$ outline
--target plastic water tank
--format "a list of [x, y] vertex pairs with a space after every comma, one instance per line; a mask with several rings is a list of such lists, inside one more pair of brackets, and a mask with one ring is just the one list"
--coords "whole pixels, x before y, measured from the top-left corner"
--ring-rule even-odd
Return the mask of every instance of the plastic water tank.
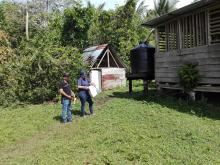
[[154, 60], [155, 48], [147, 44], [142, 43], [133, 49], [132, 49], [130, 53], [131, 71], [132, 74], [139, 74], [144, 75], [150, 80], [154, 79]]

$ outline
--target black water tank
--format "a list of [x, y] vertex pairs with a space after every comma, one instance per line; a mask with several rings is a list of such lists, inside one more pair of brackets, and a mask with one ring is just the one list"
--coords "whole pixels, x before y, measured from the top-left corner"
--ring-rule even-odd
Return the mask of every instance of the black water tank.
[[131, 71], [132, 74], [138, 74], [146, 76], [148, 80], [150, 80], [154, 79], [154, 60], [155, 48], [146, 44], [141, 44], [136, 47], [137, 48], [132, 49], [130, 53]]

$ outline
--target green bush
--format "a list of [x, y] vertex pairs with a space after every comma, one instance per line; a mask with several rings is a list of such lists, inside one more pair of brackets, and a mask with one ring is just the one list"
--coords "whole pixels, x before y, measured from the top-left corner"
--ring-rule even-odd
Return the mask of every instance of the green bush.
[[16, 56], [10, 61], [1, 66], [0, 67], [0, 81], [1, 85], [0, 90], [0, 105], [8, 106], [14, 103], [20, 102], [35, 103], [40, 103], [51, 100], [57, 96], [58, 92], [58, 84], [62, 78], [63, 72], [69, 72], [71, 76], [72, 80], [71, 82], [73, 87], [77, 86], [75, 81], [78, 76], [79, 70], [84, 67], [81, 55], [77, 48], [71, 47], [66, 47], [60, 46], [56, 38], [56, 33], [49, 33], [46, 31], [42, 31], [41, 34], [37, 34], [36, 37], [28, 41], [22, 41]]
[[[59, 49], [55, 48], [48, 49], [48, 51], [43, 52], [39, 52], [30, 58], [23, 57], [21, 62], [23, 63], [20, 69], [23, 79], [21, 82], [21, 86], [23, 86], [24, 90], [18, 93], [23, 94], [19, 96], [21, 101], [27, 101], [33, 103], [40, 103], [44, 101], [50, 100], [56, 97], [58, 89], [58, 84], [62, 77], [63, 72], [69, 72], [72, 78], [73, 78], [72, 82], [72, 86], [75, 86], [75, 82], [74, 80], [77, 76], [79, 69], [83, 66], [80, 53], [75, 48], [67, 47], [60, 47]], [[61, 54], [61, 56], [57, 57], [56, 54]]]
[[16, 79], [17, 71], [15, 70], [17, 63], [15, 62], [17, 57], [15, 56], [14, 51], [15, 50], [12, 50], [10, 46], [9, 37], [7, 33], [1, 30], [0, 31], [0, 105], [8, 105], [11, 103], [15, 103], [16, 101], [16, 93], [17, 83]]
[[200, 79], [199, 71], [196, 69], [197, 65], [195, 64], [186, 64], [184, 65], [178, 69], [177, 73], [179, 77], [179, 82], [180, 86], [184, 88], [185, 91], [190, 91], [194, 89], [194, 88], [198, 86], [198, 83]]
[[[136, 9], [136, 1], [132, 0], [127, 2], [125, 6], [118, 7], [114, 10], [109, 11], [105, 11], [101, 8], [96, 8], [92, 6], [84, 7], [78, 4], [63, 8], [63, 13], [58, 10], [43, 11], [39, 1], [35, 3], [38, 4], [31, 7], [31, 1], [28, 5], [8, 2], [0, 2], [0, 105], [9, 105], [20, 102], [37, 103], [53, 99], [57, 94], [57, 87], [59, 82], [62, 77], [63, 72], [69, 72], [72, 79], [72, 86], [76, 88], [76, 80], [78, 76], [78, 70], [85, 69], [81, 58], [82, 50], [89, 46], [107, 43], [113, 44], [116, 50], [124, 62], [129, 65], [129, 52], [139, 41], [144, 39], [149, 31], [145, 28], [141, 26], [143, 19]], [[25, 28], [24, 9], [28, 6], [29, 14], [29, 40], [25, 39]]]

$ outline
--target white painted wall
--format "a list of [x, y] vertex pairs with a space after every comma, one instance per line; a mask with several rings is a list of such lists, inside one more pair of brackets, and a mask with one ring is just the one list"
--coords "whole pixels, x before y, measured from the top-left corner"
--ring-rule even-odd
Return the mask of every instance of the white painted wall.
[[101, 81], [102, 77], [101, 74], [101, 70], [91, 70], [90, 73], [90, 81], [95, 84], [96, 87], [99, 94], [102, 90], [102, 86]]

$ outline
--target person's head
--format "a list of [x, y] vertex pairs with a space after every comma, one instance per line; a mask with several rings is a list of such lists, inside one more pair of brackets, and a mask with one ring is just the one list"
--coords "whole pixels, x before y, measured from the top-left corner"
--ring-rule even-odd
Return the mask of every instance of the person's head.
[[66, 81], [69, 81], [69, 73], [64, 73], [63, 75], [63, 79]]
[[80, 77], [84, 79], [86, 78], [86, 72], [84, 71], [80, 71]]

